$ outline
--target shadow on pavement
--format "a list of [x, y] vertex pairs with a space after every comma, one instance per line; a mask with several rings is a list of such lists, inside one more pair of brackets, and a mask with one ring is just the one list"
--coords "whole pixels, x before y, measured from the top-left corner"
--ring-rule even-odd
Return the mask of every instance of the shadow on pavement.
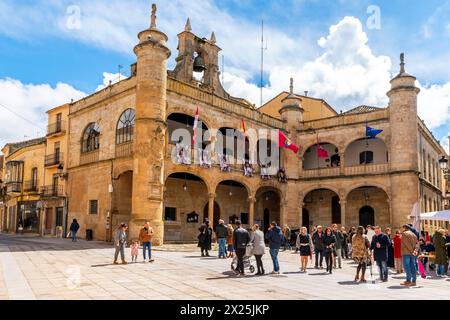
[[338, 284], [343, 285], [359, 285], [359, 282], [351, 281], [339, 281]]
[[405, 289], [414, 288], [418, 288], [416, 287], [410, 287], [398, 285], [396, 286], [388, 286], [387, 289]]
[[322, 272], [318, 273], [309, 273], [308, 275], [312, 276], [316, 276], [323, 275], [321, 276], [325, 275], [328, 275], [328, 272]]

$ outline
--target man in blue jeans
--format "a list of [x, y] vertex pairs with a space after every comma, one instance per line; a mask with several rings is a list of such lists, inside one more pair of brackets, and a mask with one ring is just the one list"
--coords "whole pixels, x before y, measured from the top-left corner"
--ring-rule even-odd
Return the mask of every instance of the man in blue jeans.
[[140, 230], [139, 237], [139, 241], [142, 243], [143, 247], [143, 254], [144, 262], [146, 262], [146, 249], [148, 249], [149, 261], [149, 262], [153, 262], [154, 260], [152, 259], [151, 250], [152, 243], [151, 242], [152, 237], [153, 233], [153, 230], [150, 225], [149, 222], [145, 222], [144, 227]]
[[217, 240], [218, 242], [219, 250], [218, 257], [226, 259], [227, 253], [226, 249], [228, 230], [227, 226], [224, 224], [224, 220], [220, 219], [215, 231]]
[[279, 228], [276, 222], [272, 222], [265, 236], [266, 239], [269, 240], [269, 250], [273, 263], [274, 270], [270, 273], [273, 274], [280, 274], [280, 271], [278, 259], [278, 253], [283, 241], [284, 236], [282, 231], [280, 227]]
[[373, 250], [374, 255], [373, 255], [379, 269], [380, 279], [383, 283], [388, 281], [388, 269], [387, 265], [388, 255], [388, 248], [390, 244], [389, 238], [384, 234], [379, 226], [375, 226], [375, 234], [372, 238], [371, 247], [370, 249]]
[[401, 246], [402, 257], [403, 263], [403, 267], [406, 273], [406, 281], [400, 284], [406, 286], [416, 286], [417, 271], [416, 267], [417, 255], [419, 247], [419, 243], [417, 237], [411, 229], [410, 225], [404, 225], [403, 228]]

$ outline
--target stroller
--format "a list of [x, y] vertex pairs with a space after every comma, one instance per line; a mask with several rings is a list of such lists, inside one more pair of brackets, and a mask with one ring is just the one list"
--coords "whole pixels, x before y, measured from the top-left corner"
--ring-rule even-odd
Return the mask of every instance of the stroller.
[[[252, 246], [248, 246], [246, 250], [246, 253], [243, 258], [244, 270], [248, 270], [250, 273], [254, 273], [255, 272], [255, 268], [253, 264], [251, 263], [253, 262], [252, 255]], [[237, 271], [237, 265], [238, 261], [237, 259], [237, 255], [234, 255], [231, 265], [231, 270], [235, 272]]]

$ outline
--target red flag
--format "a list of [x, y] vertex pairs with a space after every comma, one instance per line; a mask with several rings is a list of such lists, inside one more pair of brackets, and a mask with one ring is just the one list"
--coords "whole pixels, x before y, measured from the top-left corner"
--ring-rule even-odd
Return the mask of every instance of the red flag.
[[193, 134], [192, 143], [195, 147], [196, 139], [196, 133], [198, 124], [199, 116], [199, 109], [197, 106], [195, 117], [193, 128]]
[[291, 140], [285, 136], [281, 130], [277, 130], [279, 131], [279, 139], [278, 143], [280, 147], [283, 147], [291, 150], [295, 153], [297, 153], [299, 150], [297, 146], [291, 142]]
[[329, 156], [328, 152], [324, 149], [322, 147], [318, 142], [317, 147], [317, 154], [318, 158], [328, 158]]

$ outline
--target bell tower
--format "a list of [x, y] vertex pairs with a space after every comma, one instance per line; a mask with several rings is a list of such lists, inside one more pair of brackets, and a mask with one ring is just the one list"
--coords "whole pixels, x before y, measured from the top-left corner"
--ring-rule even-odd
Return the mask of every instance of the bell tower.
[[156, 246], [163, 243], [164, 232], [163, 219], [163, 190], [164, 156], [166, 129], [166, 103], [167, 69], [166, 62], [170, 55], [170, 51], [166, 45], [168, 38], [164, 33], [157, 29], [156, 22], [156, 5], [152, 4], [152, 10], [150, 27], [138, 34], [139, 42], [133, 49], [137, 57], [136, 88], [136, 108], [134, 143], [135, 147], [133, 170], [132, 214], [129, 231], [131, 237], [136, 238], [142, 225], [147, 221], [152, 225], [154, 232], [153, 241]]
[[[176, 68], [170, 73], [178, 80], [197, 85], [220, 96], [228, 98], [230, 97], [224, 90], [220, 81], [219, 60], [219, 53], [221, 50], [216, 44], [216, 37], [213, 31], [210, 38], [211, 39], [201, 38], [192, 33], [192, 29], [190, 20], [188, 17], [184, 31], [178, 34], [178, 56], [176, 59]], [[203, 73], [202, 81], [198, 82], [193, 78], [194, 72], [198, 72]]]
[[400, 55], [400, 73], [390, 81], [391, 85], [391, 90], [386, 94], [389, 98], [389, 121], [390, 125], [389, 160], [388, 159], [391, 176], [391, 193], [390, 198], [392, 222], [390, 226], [396, 228], [409, 221], [408, 217], [415, 202], [419, 201], [418, 158], [418, 130], [417, 107], [417, 96], [420, 91], [415, 85], [416, 78], [405, 71], [404, 53]]

